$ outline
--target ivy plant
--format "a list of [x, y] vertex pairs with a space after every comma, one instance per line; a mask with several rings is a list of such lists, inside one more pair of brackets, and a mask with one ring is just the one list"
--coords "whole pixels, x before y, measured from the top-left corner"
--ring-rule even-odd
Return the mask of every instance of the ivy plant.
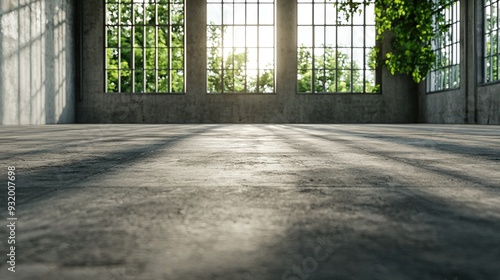
[[418, 83], [424, 79], [432, 68], [435, 63], [436, 57], [432, 47], [432, 42], [441, 37], [447, 34], [450, 26], [446, 19], [445, 15], [446, 9], [459, 0], [338, 0], [333, 3], [347, 18], [354, 13], [361, 12], [361, 5], [365, 5], [375, 3], [375, 17], [377, 32], [377, 40], [381, 40], [390, 33], [393, 37], [391, 44], [392, 48], [378, 63], [382, 62], [389, 70], [393, 74], [399, 73], [411, 75], [414, 81]]

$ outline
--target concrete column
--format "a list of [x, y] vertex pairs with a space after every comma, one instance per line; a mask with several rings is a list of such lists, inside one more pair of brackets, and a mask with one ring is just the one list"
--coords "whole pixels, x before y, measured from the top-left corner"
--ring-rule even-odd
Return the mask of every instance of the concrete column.
[[296, 12], [297, 4], [297, 0], [276, 0], [276, 8], [277, 12], [276, 17], [276, 72], [277, 82], [275, 91], [285, 98], [294, 98], [297, 90], [296, 84], [297, 54], [297, 45], [296, 41], [297, 27], [297, 16]]
[[461, 41], [461, 91], [464, 97], [465, 109], [464, 123], [476, 123], [476, 118], [475, 114], [476, 100], [475, 96], [476, 90], [476, 86], [481, 77], [476, 76], [481, 73], [477, 67], [480, 67], [481, 53], [479, 47], [479, 52], [476, 51], [477, 47], [481, 45], [477, 40], [477, 39], [481, 40], [482, 26], [478, 25], [476, 20], [483, 17], [476, 15], [476, 11], [480, 11], [481, 1], [460, 1], [461, 15], [461, 29], [460, 31], [463, 37]]
[[206, 53], [206, 0], [185, 0], [186, 40], [186, 45], [185, 49], [186, 57], [186, 92], [190, 95], [194, 96], [198, 98], [203, 98], [206, 94], [206, 62], [207, 58]]
[[207, 58], [206, 53], [206, 0], [185, 0], [185, 26], [186, 30], [185, 53], [185, 57], [186, 61], [185, 66], [185, 96], [180, 99], [185, 103], [181, 105], [183, 112], [185, 122], [200, 122], [202, 113], [205, 109], [207, 96], [206, 83], [207, 78], [206, 63]]

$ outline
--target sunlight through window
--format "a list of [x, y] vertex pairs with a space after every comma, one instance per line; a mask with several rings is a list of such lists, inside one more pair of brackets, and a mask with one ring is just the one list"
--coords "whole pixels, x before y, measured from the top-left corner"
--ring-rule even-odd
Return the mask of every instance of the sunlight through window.
[[207, 87], [209, 93], [273, 93], [275, 89], [275, 33], [274, 24], [275, 20], [274, 1], [270, 0], [256, 0], [250, 1], [236, 0], [230, 1], [226, 0], [222, 1], [208, 0], [207, 5]]
[[374, 49], [376, 40], [374, 3], [365, 3], [360, 6], [361, 12], [350, 15], [348, 19], [342, 12], [338, 11], [333, 0], [298, 0], [297, 17], [298, 71], [297, 76], [299, 93], [370, 93], [376, 91], [375, 80], [375, 53]]

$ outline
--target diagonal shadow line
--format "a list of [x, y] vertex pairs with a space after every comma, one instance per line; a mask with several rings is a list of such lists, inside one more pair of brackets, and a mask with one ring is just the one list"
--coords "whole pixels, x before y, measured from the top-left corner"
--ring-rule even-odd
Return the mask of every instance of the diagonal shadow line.
[[[370, 217], [384, 217], [383, 221], [375, 222], [376, 230], [369, 230], [343, 222], [329, 223], [325, 221], [311, 225], [305, 230], [296, 232], [302, 223], [290, 227], [287, 235], [314, 238], [317, 232], [331, 232], [333, 242], [335, 246], [335, 257], [327, 265], [337, 268], [309, 279], [330, 279], [348, 275], [352, 277], [357, 274], [362, 277], [355, 277], [350, 279], [402, 279], [395, 275], [405, 275], [410, 279], [452, 279], [458, 275], [460, 279], [494, 279], [499, 272], [496, 261], [500, 256], [499, 251], [486, 253], [489, 249], [500, 247], [500, 239], [494, 234], [500, 230], [499, 220], [481, 216], [479, 212], [468, 212], [462, 205], [432, 198], [418, 192], [408, 192], [399, 197], [388, 197], [384, 205], [370, 204], [357, 204], [353, 200], [349, 210], [364, 218], [368, 222], [374, 223]], [[384, 195], [378, 190], [370, 192], [374, 196]], [[375, 262], [362, 262], [363, 259], [378, 260]], [[339, 200], [331, 199], [330, 204], [338, 203]], [[380, 267], [385, 267], [385, 271], [381, 274]], [[364, 273], [357, 270], [362, 266]], [[471, 267], [462, 266], [467, 262]], [[349, 268], [343, 266], [347, 263]]]
[[[494, 162], [500, 160], [500, 150], [486, 147], [473, 147], [450, 143], [444, 143], [437, 139], [431, 141], [436, 143], [432, 148], [448, 153], [478, 157]], [[323, 132], [326, 130], [334, 132], [339, 132], [350, 135], [371, 139], [378, 139], [384, 141], [394, 142], [408, 146], [415, 147], [417, 146], [407, 143], [417, 140], [413, 137], [396, 136], [390, 135], [388, 136], [374, 133], [354, 132], [336, 127], [334, 128], [330, 127], [326, 129], [321, 129], [317, 127], [307, 127], [310, 129]], [[321, 136], [311, 134], [310, 136], [321, 137]], [[428, 139], [424, 139], [418, 138], [424, 141], [429, 141]], [[428, 147], [418, 146], [420, 148], [426, 148]], [[342, 139], [335, 139], [340, 141]]]
[[[335, 250], [335, 256], [341, 256], [340, 262], [336, 258], [324, 265], [329, 265], [334, 261], [336, 266], [329, 266], [334, 271], [338, 270], [342, 272], [345, 270], [343, 266], [353, 263], [350, 257], [354, 255], [363, 253], [372, 255], [378, 257], [379, 261], [371, 263], [356, 263], [358, 270], [371, 270], [378, 273], [377, 269], [382, 264], [390, 263], [392, 261], [399, 265], [390, 269], [388, 273], [397, 272], [414, 273], [408, 279], [415, 279], [422, 275], [416, 272], [426, 273], [436, 277], [419, 277], [427, 279], [444, 279], [441, 275], [454, 273], [462, 276], [458, 279], [478, 279], [481, 277], [474, 277], [476, 272], [483, 267], [473, 268], [471, 272], [463, 272], [469, 267], [463, 267], [455, 271], [449, 272], [455, 268], [446, 267], [447, 263], [441, 261], [430, 260], [422, 254], [428, 252], [419, 247], [420, 243], [410, 243], [409, 245], [397, 243], [408, 238], [407, 236], [391, 234], [391, 230], [397, 229], [394, 224], [386, 223], [387, 227], [381, 227], [379, 232], [368, 231], [364, 236], [356, 235], [356, 238], [336, 240], [335, 235], [332, 237], [335, 242], [341, 243], [341, 247]], [[302, 236], [306, 235], [313, 240], [321, 233], [325, 231], [335, 233], [336, 224], [325, 222], [324, 218], [316, 216], [315, 221], [307, 223], [307, 227], [304, 226], [304, 219], [314, 219], [313, 214], [309, 217], [305, 217], [301, 219], [296, 219], [297, 223], [289, 227], [286, 233], [288, 237]], [[460, 213], [445, 211], [441, 210], [448, 210], [448, 204], [438, 206], [433, 204], [422, 201], [424, 208], [419, 210], [439, 219], [444, 222], [451, 219], [466, 228], [470, 228], [470, 224], [463, 222], [460, 217]], [[454, 244], [461, 241], [468, 248], [478, 243], [465, 241], [469, 241], [458, 233], [449, 233], [447, 228], [441, 226], [437, 223], [433, 223], [434, 228], [439, 230], [437, 236], [438, 243], [444, 244], [446, 249], [452, 248]], [[282, 259], [289, 256], [287, 253], [291, 250], [298, 250], [305, 254], [299, 254], [299, 258], [297, 262], [300, 264], [305, 256], [313, 253], [305, 243], [296, 242], [295, 247], [291, 248], [284, 248], [279, 242], [271, 251], [269, 258]], [[228, 279], [222, 275], [232, 275], [223, 273], [214, 266], [212, 271], [201, 271], [205, 277], [196, 279], [210, 279], [206, 276], [217, 276], [221, 279]], [[290, 267], [273, 266], [273, 271], [278, 271], [276, 277], [268, 277], [259, 279], [280, 279], [281, 273]], [[387, 201], [390, 203], [398, 203], [403, 206], [402, 211], [409, 210], [411, 215], [415, 209], [408, 209], [408, 205], [404, 201], [394, 200]], [[318, 280], [335, 279], [329, 275], [324, 277], [319, 273], [311, 275], [310, 280]], [[403, 217], [393, 217], [394, 212], [382, 211], [388, 218], [397, 221], [403, 221]], [[259, 266], [271, 265], [265, 260], [256, 260], [255, 265], [251, 269], [259, 268]], [[482, 233], [485, 231], [478, 230], [474, 237], [484, 240], [487, 235]], [[372, 208], [365, 209], [355, 208], [362, 214], [369, 215]], [[489, 240], [489, 245], [498, 245], [498, 237], [496, 236]], [[486, 229], [483, 222], [477, 228], [491, 230], [493, 225], [495, 230], [498, 228], [496, 223]], [[481, 278], [486, 279], [494, 279], [494, 274], [486, 272]], [[465, 211], [458, 206], [449, 205], [450, 210]], [[457, 257], [456, 255], [452, 255], [449, 250], [445, 250], [443, 254], [447, 257]], [[304, 204], [316, 202], [311, 199], [303, 199]], [[353, 278], [351, 275], [351, 279], [383, 279], [379, 277], [367, 278]], [[183, 275], [183, 279], [190, 279], [189, 275]], [[458, 238], [450, 241], [450, 236]], [[349, 254], [343, 254], [349, 251], [356, 252]], [[337, 277], [341, 280], [349, 277]], [[177, 274], [175, 279], [182, 279]], [[449, 214], [440, 217], [441, 213]], [[357, 251], [353, 250], [353, 247], [361, 250]], [[290, 138], [290, 142], [297, 140]], [[498, 246], [491, 246], [491, 248], [498, 248]], [[358, 173], [365, 170], [357, 170]], [[464, 258], [461, 254], [458, 258]], [[259, 202], [254, 199], [255, 204]], [[272, 134], [277, 134], [274, 130]], [[484, 246], [479, 248], [484, 250]], [[433, 211], [435, 207], [437, 212]], [[391, 244], [392, 241], [397, 244]], [[498, 255], [498, 249], [495, 254]], [[326, 206], [328, 208], [331, 203]], [[383, 245], [387, 245], [386, 249]], [[475, 246], [474, 249], [479, 250]], [[415, 271], [419, 269], [423, 271]], [[388, 277], [386, 279], [392, 279]]]
[[[50, 193], [73, 189], [70, 185], [76, 183], [105, 176], [107, 172], [119, 165], [132, 164], [149, 157], [154, 151], [165, 148], [205, 132], [215, 129], [220, 126], [214, 126], [204, 127], [191, 131], [187, 134], [170, 137], [166, 139], [158, 141], [152, 144], [144, 145], [131, 149], [112, 152], [95, 158], [81, 160], [67, 164], [60, 164], [48, 167], [42, 168], [33, 172], [25, 172], [19, 169], [18, 192], [23, 191], [24, 195], [18, 198], [18, 203], [26, 205], [43, 199]], [[7, 193], [1, 192], [0, 198], [5, 197]], [[89, 172], [89, 168], [94, 169]], [[1, 200], [6, 203], [6, 199]]]
[[[371, 151], [357, 147], [356, 148], [370, 154], [400, 162], [404, 164], [409, 164], [417, 168], [441, 174], [447, 176], [451, 178], [458, 178], [464, 181], [479, 185], [483, 187], [496, 187], [500, 186], [500, 181], [496, 185], [476, 177], [469, 176], [464, 174], [457, 171], [446, 170], [436, 167], [432, 167], [421, 163], [417, 160], [408, 158], [407, 157], [403, 163], [400, 158], [381, 152]], [[308, 133], [310, 136], [333, 142], [342, 143], [354, 143], [353, 141], [349, 141], [344, 139], [332, 139], [328, 137], [319, 135], [312, 134]], [[461, 154], [454, 151], [452, 152], [456, 154]], [[414, 147], [410, 145], [404, 143], [400, 143], [403, 144]], [[384, 141], [385, 139], [379, 139]]]
[[[461, 279], [493, 279], [499, 272], [496, 261], [500, 256], [498, 249], [485, 257], [487, 249], [500, 247], [500, 237], [496, 234], [500, 229], [500, 222], [498, 218], [483, 216], [481, 210], [468, 207], [458, 203], [417, 191], [416, 185], [403, 190], [382, 188], [363, 190], [364, 194], [378, 197], [396, 192], [402, 195], [389, 195], [383, 203], [357, 203], [355, 198], [347, 208], [362, 219], [375, 224], [376, 230], [370, 230], [350, 224], [346, 221], [341, 222], [337, 221], [329, 222], [324, 220], [314, 223], [309, 222], [307, 228], [302, 231], [303, 223], [299, 222], [289, 227], [287, 237], [308, 237], [313, 240], [318, 232], [331, 232], [333, 242], [336, 246], [334, 260], [328, 264], [336, 269], [312, 277], [309, 279], [330, 279], [334, 276], [348, 275], [352, 277], [358, 273], [363, 277], [351, 279], [398, 279], [388, 276], [406, 275], [411, 279], [419, 278], [430, 279], [443, 279], [452, 275], [459, 275]], [[313, 202], [311, 208], [321, 210], [322, 205], [337, 205], [339, 201], [333, 198], [321, 203]], [[474, 266], [453, 265], [452, 260], [457, 263], [471, 263], [470, 259], [474, 259]], [[387, 278], [380, 278], [380, 267], [388, 268], [383, 275]], [[374, 263], [359, 261], [364, 258], [378, 260]], [[383, 221], [371, 220], [373, 216], [384, 217]], [[354, 173], [367, 172], [362, 169], [350, 170]], [[356, 190], [343, 190], [338, 192], [359, 192]], [[365, 274], [357, 271], [361, 266]], [[342, 209], [334, 208], [342, 215]], [[305, 247], [299, 245], [297, 250], [301, 249]], [[353, 263], [349, 268], [343, 266]], [[311, 190], [318, 193], [321, 189]], [[367, 274], [375, 274], [367, 278]], [[333, 194], [339, 194], [336, 190]]]
[[[390, 132], [401, 132], [401, 129], [407, 130], [412, 132], [419, 133], [420, 136], [425, 135], [431, 136], [435, 138], [451, 140], [466, 140], [472, 142], [476, 142], [484, 145], [485, 143], [496, 144], [500, 144], [500, 142], [493, 137], [500, 138], [500, 133], [492, 130], [492, 126], [489, 126], [488, 129], [480, 129], [476, 131], [472, 131], [472, 128], [467, 127], [465, 132], [462, 127], [449, 128], [445, 127], [439, 127], [437, 126], [433, 128], [425, 126], [413, 126], [409, 125], [409, 127], [394, 125], [370, 125], [368, 128], [372, 129], [365, 133], [368, 133], [379, 128], [390, 129]], [[470, 135], [476, 136], [489, 137], [489, 139], [474, 139], [470, 140]], [[500, 132], [500, 126], [499, 129]]]
[[[88, 140], [89, 141], [81, 140], [75, 141], [71, 143], [61, 143], [57, 141], [53, 144], [49, 145], [50, 148], [46, 148], [21, 152], [10, 151], [4, 152], [0, 156], [0, 160], [9, 160], [16, 157], [20, 157], [28, 155], [32, 156], [35, 155], [42, 155], [47, 153], [51, 153], [62, 150], [77, 147], [93, 146], [103, 142], [110, 142], [117, 141], [117, 139], [99, 139], [100, 137], [96, 137], [98, 139]], [[44, 134], [58, 132], [67, 132], [69, 129], [61, 129], [59, 130], [49, 130], [51, 131], [43, 130], [34, 133], [40, 133]], [[109, 137], [116, 138], [123, 137], [131, 133], [129, 132], [125, 131], [121, 133], [114, 133]], [[0, 138], [0, 144], [3, 140], [7, 143], [12, 143], [13, 139], [4, 139]], [[103, 134], [102, 138], [105, 138], [105, 133], [100, 131], [105, 128], [97, 128], [101, 134]], [[13, 136], [19, 135], [20, 131], [16, 131], [11, 133], [12, 137]], [[80, 133], [83, 135], [84, 130], [74, 130], [75, 133]], [[149, 132], [152, 131], [151, 128], [145, 128], [143, 129]], [[25, 141], [32, 141], [32, 139], [26, 139]], [[33, 133], [30, 129], [29, 133], [30, 135]], [[16, 139], [16, 141], [23, 141], [23, 140]], [[0, 127], [0, 131], [2, 130]]]
[[[482, 187], [489, 191], [498, 186], [500, 186], [500, 182], [496, 185], [484, 180], [481, 178], [474, 177], [465, 175], [456, 171], [444, 170], [440, 168], [427, 166], [424, 164], [420, 163], [416, 160], [405, 158], [404, 162], [400, 158], [381, 152], [370, 151], [353, 145], [351, 144], [356, 142], [343, 139], [332, 139], [328, 137], [312, 134], [309, 132], [300, 131], [293, 127], [289, 127], [292, 129], [302, 134], [306, 134], [311, 136], [317, 138], [337, 143], [341, 143], [352, 148], [355, 148], [367, 154], [369, 154], [384, 158], [387, 158], [399, 162], [403, 164], [408, 164], [413, 166], [416, 168], [421, 169], [443, 175], [454, 179], [458, 178], [462, 180], [473, 184], [477, 187]], [[322, 150], [318, 150], [315, 152], [323, 152]], [[291, 141], [294, 139], [290, 138], [288, 139]], [[309, 147], [310, 150], [314, 148]]]
[[[401, 188], [391, 188], [387, 185], [380, 188], [363, 190], [363, 192], [373, 192], [375, 197], [385, 193], [399, 193], [400, 197], [388, 199], [385, 204], [391, 207], [375, 207], [372, 203], [357, 205], [354, 209], [359, 216], [366, 217], [376, 214], [385, 216], [389, 222], [379, 222], [379, 230], [366, 233], [363, 229], [353, 228], [353, 232], [363, 232], [364, 236], [360, 236], [340, 243], [337, 254], [345, 265], [351, 261], [341, 253], [360, 249], [361, 254], [370, 254], [376, 259], [383, 260], [374, 267], [370, 264], [363, 264], [370, 269], [376, 272], [379, 265], [385, 262], [398, 264], [393, 268], [399, 273], [408, 271], [410, 263], [414, 273], [424, 272], [434, 277], [455, 274], [466, 277], [461, 279], [477, 279], [477, 274], [495, 275], [496, 263], [481, 263], [482, 267], [471, 271], [466, 267], [450, 267], [445, 259], [428, 259], [428, 253], [458, 258], [467, 261], [467, 255], [474, 254], [479, 249], [475, 245], [481, 245], [482, 249], [495, 248], [500, 245], [500, 239], [498, 235], [490, 236], [500, 230], [500, 221], [498, 217], [485, 216], [482, 210], [465, 206], [461, 203], [420, 191], [417, 186], [409, 186]], [[399, 230], [393, 226], [409, 223], [409, 217], [421, 222], [433, 229], [422, 236], [424, 242], [418, 240], [409, 246], [403, 243], [408, 241], [408, 236], [404, 235], [404, 230], [395, 235], [391, 230]], [[314, 236], [319, 232], [325, 232], [325, 226], [337, 227], [339, 224], [328, 224], [324, 221], [305, 228], [299, 221], [296, 226], [290, 226], [286, 236]], [[289, 135], [278, 135], [296, 149], [300, 149], [307, 153], [323, 154], [325, 151], [316, 147], [307, 145], [295, 145], [298, 141]], [[425, 242], [425, 238], [447, 249], [461, 245], [462, 256], [453, 255], [453, 250], [445, 250], [440, 253], [438, 248], [420, 248]], [[345, 170], [352, 174], [369, 174], [368, 178], [376, 178], [382, 174], [354, 166]], [[313, 210], [322, 204], [337, 208], [338, 200], [333, 196], [330, 201], [315, 205], [319, 202], [313, 200]], [[448, 226], [451, 222], [457, 228], [463, 228], [472, 231], [450, 233]], [[309, 192], [317, 192], [319, 196], [325, 197], [323, 188], [312, 188]], [[305, 179], [310, 178], [315, 172], [306, 170], [301, 176]], [[318, 275], [310, 279], [331, 279], [332, 274], [324, 277]], [[419, 235], [412, 232], [411, 238], [418, 239]], [[391, 175], [390, 171], [382, 170], [383, 175]], [[388, 246], [370, 245], [377, 242]], [[500, 256], [500, 251], [495, 251], [496, 259]], [[415, 228], [419, 228], [421, 224], [414, 224]], [[346, 189], [336, 189], [340, 191], [346, 191]], [[396, 176], [395, 183], [399, 182]], [[498, 196], [498, 191], [494, 193]]]
[[[399, 129], [421, 131], [434, 132], [438, 130], [445, 133], [456, 134], [461, 134], [464, 132], [460, 130], [466, 129], [469, 134], [478, 135], [484, 135], [485, 132], [491, 132], [493, 127], [500, 128], [498, 125], [464, 125], [458, 124], [454, 125], [444, 124], [433, 125], [429, 124], [412, 124], [404, 125], [390, 124], [386, 125], [382, 124], [374, 124], [373, 127], [395, 128]], [[498, 135], [497, 131], [494, 135]]]

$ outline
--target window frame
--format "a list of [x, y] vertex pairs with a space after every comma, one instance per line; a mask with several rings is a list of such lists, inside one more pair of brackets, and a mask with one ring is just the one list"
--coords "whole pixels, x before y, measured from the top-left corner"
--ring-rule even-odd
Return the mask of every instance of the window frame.
[[[481, 51], [480, 74], [481, 76], [480, 85], [484, 85], [495, 84], [500, 83], [500, 39], [497, 38], [500, 36], [500, 0], [488, 0], [490, 1], [489, 5], [486, 0], [482, 0], [480, 5], [481, 15], [482, 15], [481, 24], [482, 29], [481, 32]], [[496, 16], [497, 24], [496, 29], [492, 30], [488, 29], [487, 9], [493, 7], [491, 6], [496, 5]], [[496, 53], [492, 52], [490, 47], [490, 52], [488, 55], [488, 36], [493, 34], [493, 32], [497, 32]], [[488, 59], [490, 63], [495, 59], [495, 55], [497, 66], [496, 73], [497, 77], [495, 79], [494, 74], [495, 70], [492, 65], [491, 69], [488, 73]], [[495, 37], [491, 36], [493, 38]]]
[[[275, 95], [277, 92], [277, 14], [277, 5], [275, 0], [241, 0], [237, 1], [219, 0], [206, 0], [206, 13], [207, 17], [205, 23], [207, 41], [205, 44], [205, 51], [207, 55], [205, 66], [206, 66], [205, 91], [208, 95], [218, 95], [222, 94], [235, 95]], [[240, 49], [245, 49], [245, 66], [242, 70], [244, 73], [244, 89], [241, 91], [235, 91], [236, 83], [233, 75], [232, 90], [226, 90], [225, 77], [227, 71], [235, 70], [233, 58], [233, 68], [224, 68], [226, 63], [225, 58], [225, 49], [233, 49], [232, 55], [238, 55], [235, 50]], [[224, 43], [224, 34], [221, 33], [220, 46], [217, 47], [209, 46], [209, 33], [211, 27], [219, 27], [223, 30], [227, 27], [233, 28], [233, 35], [235, 27], [245, 28], [245, 41], [244, 46], [234, 46], [234, 37], [231, 47], [225, 47]], [[260, 46], [260, 31], [262, 27], [272, 28], [273, 37], [272, 42], [272, 47], [266, 46]], [[262, 91], [259, 86], [259, 80], [266, 71], [272, 71], [272, 91]], [[272, 23], [260, 23], [260, 10], [261, 4], [268, 5], [272, 5]], [[261, 67], [259, 62], [260, 58], [261, 49], [265, 49], [272, 50], [272, 68]], [[221, 68], [210, 68], [210, 50], [220, 49], [221, 57]], [[221, 19], [220, 23], [210, 24], [209, 19], [210, 5], [220, 5], [220, 15]], [[210, 71], [220, 71], [221, 83], [219, 86], [221, 90], [211, 90], [210, 81]], [[245, 6], [245, 18], [244, 23], [235, 23], [236, 16], [234, 10], [234, 4]], [[257, 19], [256, 23], [248, 23], [248, 16], [247, 9], [249, 3], [257, 6], [256, 15]], [[258, 67], [250, 69], [248, 67], [248, 49], [256, 49], [257, 57], [255, 62]], [[254, 46], [248, 46], [247, 32], [250, 26], [255, 28], [257, 41]], [[224, 4], [232, 5], [232, 20], [228, 23], [224, 23]], [[249, 89], [249, 84], [248, 71], [257, 71], [256, 79], [255, 91]]]
[[[449, 33], [452, 38], [449, 41], [449, 43], [436, 49], [435, 44], [442, 44], [441, 42], [447, 40], [442, 37], [438, 38], [432, 42], [432, 48], [435, 54], [444, 50], [449, 51], [451, 60], [446, 66], [438, 66], [439, 60], [437, 55], [433, 67], [428, 74], [425, 82], [426, 94], [436, 93], [450, 91], [460, 90], [462, 81], [462, 66], [461, 59], [462, 61], [461, 44], [463, 35], [461, 30], [462, 28], [461, 9], [460, 0], [454, 0], [456, 1], [447, 8], [450, 15], [449, 22], [450, 26]], [[447, 76], [443, 80], [444, 86], [435, 84], [439, 82], [440, 77], [435, 77], [436, 75]], [[453, 80], [453, 74], [455, 70], [455, 80]], [[447, 73], [443, 73], [443, 71], [450, 71]], [[448, 79], [448, 84], [446, 84], [446, 79]], [[457, 39], [453, 34], [457, 35]]]
[[[104, 36], [103, 45], [104, 90], [104, 94], [126, 94], [169, 95], [186, 95], [186, 64], [186, 52], [187, 48], [186, 39], [186, 0], [150, 0], [150, 4], [155, 6], [154, 24], [146, 24], [146, 13], [143, 13], [142, 18], [145, 23], [137, 25], [134, 6], [147, 4], [144, 2], [135, 2], [135, 0], [104, 0], [103, 27], [103, 32]], [[121, 44], [121, 31], [122, 27], [130, 27], [133, 35], [137, 26], [142, 27], [144, 39], [146, 35], [146, 27], [154, 27], [155, 31], [155, 38], [154, 47], [149, 47], [144, 44], [138, 47], [132, 45], [135, 41], [135, 36], [131, 36], [131, 57], [130, 61], [133, 65], [128, 68], [121, 68], [120, 65], [122, 63], [121, 52], [124, 47]], [[143, 61], [144, 68], [139, 68], [135, 67], [135, 49], [142, 49], [143, 58], [147, 49], [155, 49], [155, 64], [154, 69], [146, 68], [146, 60]], [[178, 26], [183, 30], [182, 37], [182, 46], [172, 46], [172, 26]], [[172, 13], [171, 6], [173, 4], [178, 6], [182, 4], [182, 24], [173, 24], [171, 18]], [[116, 91], [109, 91], [108, 84], [108, 71], [116, 70], [118, 74], [118, 83]], [[178, 57], [182, 57], [182, 69], [172, 68], [172, 49], [182, 49], [182, 54]], [[120, 18], [122, 5], [131, 5], [131, 24], [123, 24]], [[168, 23], [159, 24], [158, 15], [158, 6], [163, 4], [168, 4]], [[118, 50], [118, 64], [117, 68], [108, 68], [108, 49], [114, 49]], [[168, 68], [158, 68], [158, 49], [166, 49], [168, 53]], [[162, 27], [168, 28], [168, 44], [164, 47], [158, 47], [158, 30]], [[177, 91], [173, 91], [172, 84], [172, 74], [175, 70], [182, 74], [182, 90]], [[117, 22], [113, 24], [108, 24], [108, 4], [116, 4], [118, 8]], [[166, 71], [168, 79], [168, 90], [164, 91], [159, 91], [158, 81], [159, 71]], [[118, 31], [116, 47], [109, 47], [108, 43], [108, 27], [116, 27]], [[121, 70], [126, 71], [130, 71], [130, 91], [125, 91], [122, 89]], [[147, 80], [146, 76], [148, 71], [155, 71], [155, 91], [147, 91]], [[138, 92], [136, 80], [136, 72], [142, 72], [142, 87]]]
[[[296, 57], [297, 63], [296, 82], [297, 94], [302, 95], [356, 95], [363, 94], [372, 95], [381, 93], [380, 87], [381, 83], [380, 67], [376, 66], [374, 69], [370, 69], [368, 54], [375, 49], [380, 47], [380, 43], [377, 39], [375, 19], [371, 24], [367, 19], [367, 6], [372, 6], [373, 16], [375, 18], [375, 2], [367, 3], [359, 1], [362, 8], [362, 22], [354, 22], [356, 15], [350, 17], [347, 22], [339, 22], [338, 18], [341, 13], [336, 7], [333, 8], [336, 20], [328, 22], [328, 11], [327, 5], [335, 6], [334, 2], [311, 0], [297, 0], [297, 27], [296, 34], [297, 38], [296, 45], [297, 54]], [[320, 68], [316, 67], [316, 49], [329, 50], [334, 50], [335, 60], [335, 68]], [[301, 49], [310, 49], [312, 57], [312, 69], [301, 69], [300, 62], [300, 53]], [[300, 31], [301, 27], [309, 27], [312, 31], [311, 37], [312, 37], [311, 45], [303, 47], [299, 45]], [[310, 83], [310, 91], [301, 91], [299, 86], [300, 80], [299, 76], [301, 71], [311, 71], [312, 75]], [[336, 79], [339, 73], [347, 70], [350, 77], [349, 90], [345, 91], [339, 91], [339, 80]], [[307, 5], [311, 6], [311, 22], [307, 24], [301, 24], [299, 17], [300, 5]], [[338, 29], [346, 27], [350, 29], [350, 41], [348, 46], [340, 46], [339, 43]], [[343, 49], [348, 50], [347, 58], [350, 65], [348, 69], [343, 69], [338, 67], [339, 60], [338, 53], [339, 49]], [[327, 79], [326, 71], [331, 71], [335, 72], [335, 91], [330, 91], [326, 90], [326, 81], [331, 79]], [[334, 45], [327, 46], [327, 28], [335, 28], [335, 34]], [[323, 71], [323, 91], [316, 90], [317, 70]], [[361, 46], [356, 43], [354, 29], [363, 28], [363, 41]], [[323, 22], [319, 23], [315, 22], [316, 6], [323, 6]], [[362, 75], [359, 79], [362, 84], [362, 91], [356, 91], [353, 85], [355, 81], [353, 77], [356, 72]], [[316, 46], [316, 28], [323, 28], [322, 41], [324, 46]], [[367, 40], [367, 33], [369, 28], [373, 28], [373, 41], [371, 45]], [[362, 62], [354, 59], [356, 50], [361, 50], [363, 54]], [[372, 91], [366, 91], [371, 81]], [[326, 65], [325, 56], [322, 63]], [[372, 71], [372, 78], [368, 73]], [[361, 68], [357, 63], [361, 62]]]

